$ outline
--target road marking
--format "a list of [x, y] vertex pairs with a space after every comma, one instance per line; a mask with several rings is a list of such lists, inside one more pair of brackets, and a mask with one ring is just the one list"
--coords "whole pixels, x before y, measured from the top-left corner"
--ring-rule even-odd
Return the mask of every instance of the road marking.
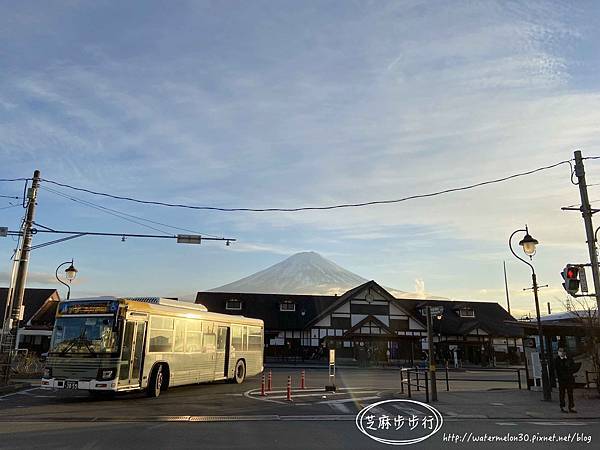
[[381, 399], [380, 398], [379, 396], [370, 396], [372, 397], [351, 398], [347, 399], [327, 400], [319, 402], [317, 403], [320, 404], [337, 404], [353, 402], [358, 404], [358, 402], [377, 399]]
[[27, 393], [40, 388], [36, 387], [33, 387], [35, 388], [32, 388], [7, 394], [0, 396], [0, 400], [1, 400], [8, 397], [16, 395], [28, 395]]
[[518, 424], [511, 422], [496, 422], [496, 425], [503, 426], [515, 426]]
[[[350, 395], [359, 394], [365, 394], [376, 393], [379, 391], [357, 391], [345, 393], [340, 392], [336, 393], [329, 392], [329, 393], [322, 391], [315, 393], [310, 393], [306, 394], [302, 393], [292, 393], [292, 398], [315, 397], [320, 397], [326, 395], [332, 395], [336, 396], [345, 395], [352, 394]], [[274, 399], [282, 399], [287, 398], [287, 395], [278, 395], [274, 396], [269, 394], [269, 398]], [[254, 396], [258, 394], [253, 394]]]
[[582, 426], [587, 425], [587, 423], [581, 422], [572, 422], [562, 421], [558, 421], [556, 422], [528, 422], [528, 423], [536, 425], [549, 426]]

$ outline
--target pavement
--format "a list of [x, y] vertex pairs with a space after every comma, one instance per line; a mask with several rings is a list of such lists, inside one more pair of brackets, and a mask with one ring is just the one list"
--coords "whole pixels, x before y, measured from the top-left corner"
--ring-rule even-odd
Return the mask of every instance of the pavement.
[[[336, 374], [337, 393], [325, 392], [324, 387], [329, 381], [328, 372], [314, 368], [306, 368], [306, 389], [299, 389], [300, 369], [273, 368], [273, 389], [264, 396], [260, 393], [260, 377], [249, 378], [243, 385], [215, 383], [172, 388], [158, 398], [148, 398], [142, 393], [129, 393], [110, 399], [96, 399], [81, 391], [46, 391], [36, 386], [0, 396], [0, 448], [231, 448], [361, 448], [386, 448], [385, 444], [377, 442], [362, 434], [355, 426], [356, 414], [365, 407], [384, 400], [407, 399], [399, 390], [399, 372], [386, 369], [339, 369]], [[543, 402], [541, 392], [518, 390], [513, 373], [466, 370], [455, 374], [457, 380], [450, 383], [451, 392], [445, 392], [445, 382], [438, 383], [439, 400], [431, 404], [441, 412], [445, 421], [439, 432], [414, 448], [480, 447], [486, 436], [511, 437], [515, 448], [562, 448], [559, 442], [540, 442], [541, 438], [562, 437], [569, 440], [571, 448], [592, 448], [600, 439], [600, 406], [595, 392], [576, 390], [576, 414], [561, 414], [555, 390], [552, 402]], [[292, 402], [286, 400], [287, 376], [292, 376]], [[410, 408], [394, 403], [398, 414], [410, 414]], [[507, 442], [485, 443], [486, 447], [506, 448]], [[424, 400], [424, 393], [415, 391], [412, 400]]]

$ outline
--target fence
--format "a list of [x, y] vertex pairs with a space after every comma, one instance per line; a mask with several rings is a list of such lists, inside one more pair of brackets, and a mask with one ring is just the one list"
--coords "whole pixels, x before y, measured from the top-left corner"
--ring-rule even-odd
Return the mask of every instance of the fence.
[[[407, 385], [407, 394], [408, 398], [412, 398], [412, 387], [416, 387], [416, 391], [420, 391], [422, 387], [425, 391], [426, 403], [429, 403], [429, 385], [428, 372], [422, 369], [414, 368], [401, 368], [401, 393], [404, 394], [404, 386]], [[423, 372], [423, 376], [419, 377], [419, 372]], [[423, 381], [423, 385], [419, 384], [421, 379]], [[414, 374], [411, 380], [411, 373]], [[415, 384], [412, 384], [414, 380]]]
[[[450, 374], [451, 371], [447, 366], [440, 371], [436, 371], [437, 374], [443, 373], [443, 377], [436, 379], [438, 383], [445, 382], [446, 391], [450, 392], [450, 382], [472, 382], [517, 383], [519, 390], [523, 389], [522, 388], [521, 369], [490, 369], [478, 368], [473, 372], [486, 372], [493, 373], [502, 372], [515, 374], [515, 378], [511, 379], [499, 378], [473, 378], [469, 377], [465, 378], [451, 377]], [[426, 402], [429, 402], [429, 371], [424, 368], [413, 367], [415, 368], [401, 368], [401, 394], [405, 393], [412, 399], [413, 386], [416, 391], [425, 390]]]

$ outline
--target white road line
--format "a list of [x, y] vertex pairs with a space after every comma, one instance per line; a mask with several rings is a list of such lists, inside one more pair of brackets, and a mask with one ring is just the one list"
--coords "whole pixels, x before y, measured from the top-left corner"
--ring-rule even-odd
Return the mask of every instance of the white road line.
[[528, 423], [537, 425], [548, 426], [583, 426], [588, 424], [584, 422], [557, 421], [559, 422], [528, 422]]
[[[357, 394], [366, 394], [375, 393], [379, 391], [355, 391], [351, 393], [350, 392], [346, 393], [334, 393], [321, 391], [316, 393], [310, 393], [306, 394], [302, 393], [296, 393], [292, 392], [292, 398], [299, 397], [299, 398], [308, 397], [312, 397], [327, 396], [331, 395], [336, 396], [352, 394], [352, 395]], [[275, 399], [283, 399], [287, 398], [287, 395], [278, 395], [274, 396], [272, 395], [268, 395], [268, 398]], [[253, 394], [252, 397], [256, 396], [258, 394]]]
[[515, 426], [518, 424], [511, 422], [496, 422], [496, 425], [503, 426]]
[[34, 387], [26, 390], [14, 392], [9, 394], [6, 394], [2, 396], [0, 396], [0, 400], [11, 396], [18, 395], [28, 395], [26, 394], [34, 390], [39, 389], [38, 387]]
[[[380, 399], [380, 397], [376, 396], [372, 396], [370, 397], [352, 398], [348, 399], [328, 400], [318, 402], [318, 404], [338, 404], [354, 402], [358, 405], [359, 403], [357, 402], [372, 400], [376, 399]], [[362, 410], [362, 405], [361, 408]]]

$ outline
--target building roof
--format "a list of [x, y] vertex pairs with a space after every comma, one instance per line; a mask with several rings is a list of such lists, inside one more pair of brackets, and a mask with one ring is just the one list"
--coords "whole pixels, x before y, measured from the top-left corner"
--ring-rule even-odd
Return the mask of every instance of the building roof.
[[[204, 292], [197, 292], [196, 303], [200, 303], [207, 307], [209, 311], [230, 314], [242, 314], [247, 317], [262, 319], [266, 330], [300, 330], [306, 328], [310, 320], [317, 316], [331, 304], [336, 301], [339, 297], [331, 296], [273, 294], [247, 293]], [[226, 310], [226, 301], [236, 299], [242, 302], [242, 311]], [[292, 300], [295, 304], [295, 311], [280, 311], [280, 303], [286, 300]]]
[[[260, 318], [264, 321], [266, 330], [301, 330], [309, 328], [367, 287], [378, 291], [410, 316], [423, 324], [427, 322], [419, 310], [426, 305], [443, 307], [442, 320], [434, 319], [434, 332], [450, 335], [466, 335], [479, 328], [489, 335], [498, 336], [523, 336], [523, 328], [513, 323], [506, 322], [517, 322], [499, 303], [489, 302], [407, 299], [397, 299], [374, 281], [369, 281], [348, 291], [341, 296], [291, 295], [285, 294], [237, 293], [213, 292], [197, 292], [196, 303], [202, 303], [211, 311], [233, 314], [242, 314], [248, 317]], [[233, 299], [242, 301], [242, 310], [226, 310], [226, 302]], [[280, 311], [280, 303], [288, 299], [296, 303], [295, 311]], [[460, 317], [459, 308], [471, 307], [474, 312], [474, 318]]]
[[[21, 324], [27, 324], [32, 318], [44, 305], [48, 301], [48, 303], [57, 303], [60, 298], [57, 289], [30, 288], [26, 288], [25, 291], [23, 303], [25, 307], [23, 321], [22, 319]], [[7, 300], [8, 288], [0, 287], [0, 314], [4, 315]], [[53, 311], [48, 311], [51, 316]], [[46, 308], [52, 305], [46, 305]], [[52, 316], [51, 322], [53, 322], [53, 318]]]

